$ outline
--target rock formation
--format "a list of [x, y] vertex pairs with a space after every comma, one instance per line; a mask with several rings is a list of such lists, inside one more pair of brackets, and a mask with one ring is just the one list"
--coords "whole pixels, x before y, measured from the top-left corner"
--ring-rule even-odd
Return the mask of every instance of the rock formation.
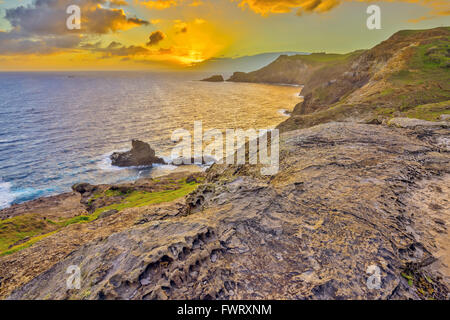
[[224, 79], [222, 75], [213, 75], [213, 76], [203, 79], [200, 81], [215, 82], [223, 82], [224, 80]]
[[155, 151], [151, 148], [149, 144], [138, 140], [132, 140], [132, 150], [125, 152], [114, 152], [110, 157], [112, 165], [121, 167], [138, 166], [150, 166], [155, 163], [158, 164], [165, 163], [163, 159], [155, 156]]

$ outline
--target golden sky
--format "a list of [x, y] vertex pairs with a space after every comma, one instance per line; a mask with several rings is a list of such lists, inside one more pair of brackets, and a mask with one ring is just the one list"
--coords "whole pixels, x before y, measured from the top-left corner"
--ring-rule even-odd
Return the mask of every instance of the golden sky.
[[[291, 51], [314, 52], [320, 51], [333, 52], [344, 52], [371, 47], [401, 29], [419, 29], [450, 25], [450, 0], [386, 0], [382, 1], [352, 0], [20, 0], [0, 0], [0, 70], [133, 70], [188, 69], [200, 62], [216, 57], [235, 57], [268, 52]], [[375, 3], [381, 7], [382, 30], [370, 30], [366, 28], [367, 6]], [[67, 30], [66, 21], [69, 16], [65, 11], [69, 5], [78, 5], [81, 9], [81, 30]]]

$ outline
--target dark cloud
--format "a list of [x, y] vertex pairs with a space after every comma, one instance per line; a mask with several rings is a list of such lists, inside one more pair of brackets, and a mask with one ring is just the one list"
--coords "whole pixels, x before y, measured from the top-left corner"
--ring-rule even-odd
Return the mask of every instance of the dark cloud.
[[87, 43], [82, 45], [83, 48], [88, 50], [92, 52], [101, 54], [101, 58], [120, 57], [124, 57], [142, 55], [147, 55], [151, 53], [151, 51], [145, 47], [132, 45], [128, 46], [123, 45], [117, 41], [113, 41], [105, 47], [101, 46], [101, 42], [99, 42], [92, 44]]
[[[122, 9], [103, 7], [107, 5], [118, 5], [126, 1], [118, 0], [34, 0], [31, 4], [5, 10], [5, 19], [11, 24], [12, 30], [0, 32], [0, 54], [45, 54], [57, 52], [69, 49], [85, 49], [81, 43], [100, 34], [106, 34], [128, 29], [138, 26], [149, 25], [149, 22], [135, 17], [128, 17]], [[67, 30], [66, 21], [69, 16], [66, 11], [69, 5], [78, 5], [81, 9], [81, 30]]]
[[147, 45], [150, 46], [156, 45], [166, 38], [166, 35], [162, 32], [159, 30], [152, 32], [150, 36], [149, 37], [149, 43], [148, 41]]
[[23, 38], [20, 33], [12, 32], [4, 32], [0, 31], [0, 55], [30, 54], [50, 54], [74, 49], [79, 45], [81, 40], [78, 35], [56, 36], [47, 36], [34, 39], [32, 38]]
[[47, 35], [52, 34], [65, 34], [69, 32], [66, 26], [66, 21], [68, 17], [66, 11], [68, 6], [73, 5], [77, 5], [81, 8], [82, 16], [81, 30], [76, 31], [85, 34], [101, 34], [123, 30], [142, 25], [148, 25], [150, 22], [134, 17], [127, 17], [123, 9], [109, 8], [100, 6], [109, 3], [105, 0], [35, 0], [32, 5], [24, 6], [20, 6], [16, 8], [6, 9], [5, 17], [13, 27], [30, 34], [37, 35], [43, 34]]

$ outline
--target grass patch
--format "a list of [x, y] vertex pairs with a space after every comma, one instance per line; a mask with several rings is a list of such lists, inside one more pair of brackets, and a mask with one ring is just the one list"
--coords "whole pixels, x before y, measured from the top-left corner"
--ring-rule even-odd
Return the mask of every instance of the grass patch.
[[158, 192], [133, 191], [124, 198], [120, 203], [116, 203], [108, 206], [97, 209], [94, 213], [89, 216], [91, 220], [95, 219], [103, 212], [114, 209], [120, 211], [127, 208], [147, 206], [148, 205], [155, 204], [172, 201], [176, 199], [184, 196], [188, 194], [196, 189], [198, 184], [194, 182], [190, 183], [187, 183], [183, 180], [179, 189], [173, 190], [166, 190]]
[[348, 59], [357, 55], [361, 54], [364, 50], [359, 50], [357, 51], [356, 51], [344, 54], [322, 53], [314, 53], [307, 55], [294, 55], [286, 57], [286, 59], [295, 60], [301, 60], [305, 62], [314, 63], [336, 63], [344, 61]]
[[439, 103], [435, 103], [422, 105], [417, 106], [411, 109], [404, 113], [405, 117], [420, 119], [430, 121], [438, 121], [441, 114], [450, 114], [450, 100], [447, 101], [444, 101]]
[[7, 249], [12, 245], [25, 239], [33, 237], [42, 233], [47, 232], [55, 228], [55, 226], [50, 222], [40, 217], [36, 214], [25, 214], [27, 215], [22, 215], [3, 220], [0, 221], [0, 252], [1, 252]]
[[[173, 190], [168, 190], [157, 192], [133, 191], [127, 194], [121, 202], [100, 208], [90, 215], [81, 215], [57, 222], [43, 219], [35, 214], [23, 215], [0, 221], [0, 256], [8, 255], [29, 247], [42, 239], [51, 235], [72, 224], [87, 223], [97, 219], [99, 215], [103, 212], [114, 209], [120, 211], [127, 208], [139, 207], [171, 201], [189, 194], [197, 188], [198, 184], [194, 182], [188, 183], [184, 179], [177, 181], [180, 188]], [[26, 240], [22, 243], [15, 245], [14, 244], [23, 240]], [[117, 190], [107, 190], [110, 191], [117, 192]]]
[[35, 243], [41, 240], [46, 237], [47, 237], [59, 231], [60, 230], [55, 230], [55, 231], [37, 236], [21, 244], [14, 246], [7, 250], [2, 252], [0, 252], [0, 256], [2, 256], [14, 253], [23, 249], [27, 248], [31, 246]]

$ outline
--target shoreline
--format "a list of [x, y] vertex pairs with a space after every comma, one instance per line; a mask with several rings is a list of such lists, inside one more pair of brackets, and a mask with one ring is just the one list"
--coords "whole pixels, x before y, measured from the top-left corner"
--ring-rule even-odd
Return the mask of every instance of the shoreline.
[[[100, 156], [97, 165], [101, 170], [106, 171], [133, 170], [150, 170], [149, 178], [155, 175], [160, 176], [159, 171], [166, 172], [161, 175], [170, 175], [171, 172], [179, 172], [178, 167], [180, 166], [172, 165], [170, 157], [164, 156], [160, 156], [168, 163], [164, 164], [158, 164], [150, 166], [135, 166], [123, 167], [113, 166], [109, 157], [115, 152], [123, 152], [128, 150], [127, 148], [118, 150], [111, 151]], [[53, 196], [57, 196], [71, 191], [69, 189], [66, 191], [56, 191], [44, 196], [33, 197], [32, 199], [27, 200], [15, 203], [14, 200], [18, 198], [11, 190], [12, 186], [11, 182], [4, 182], [0, 179], [0, 196], [3, 191], [4, 202], [10, 204], [2, 208], [0, 202], [0, 212], [3, 210], [15, 205], [36, 200], [42, 198]], [[286, 109], [278, 109], [277, 113], [285, 117], [290, 117], [293, 112]], [[287, 86], [303, 87], [303, 85], [277, 84], [268, 83], [259, 83], [261, 84]], [[207, 170], [208, 165], [191, 164], [192, 166], [196, 166], [202, 170]], [[48, 188], [43, 190], [39, 188], [33, 191], [38, 194], [46, 191]], [[124, 182], [129, 181], [133, 181], [139, 179], [139, 178], [132, 178], [128, 180], [124, 180]], [[283, 122], [284, 120], [273, 126], [274, 128]], [[297, 95], [301, 93], [301, 90], [300, 93], [296, 93], [296, 97], [302, 97]], [[166, 170], [165, 166], [169, 167], [173, 167]], [[195, 80], [199, 82], [203, 80]], [[196, 172], [195, 170], [191, 172]]]

